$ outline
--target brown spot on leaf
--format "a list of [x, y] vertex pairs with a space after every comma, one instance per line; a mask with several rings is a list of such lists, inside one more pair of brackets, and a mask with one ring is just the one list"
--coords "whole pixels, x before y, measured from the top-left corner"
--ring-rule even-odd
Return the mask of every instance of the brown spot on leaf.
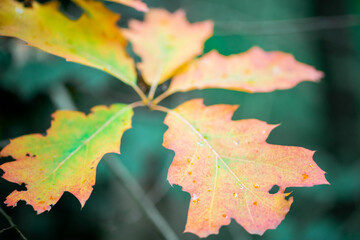
[[302, 174], [302, 176], [303, 180], [309, 179], [307, 178], [309, 177], [308, 174], [304, 174], [306, 173]]
[[253, 204], [255, 206], [257, 206], [257, 201], [254, 201]]

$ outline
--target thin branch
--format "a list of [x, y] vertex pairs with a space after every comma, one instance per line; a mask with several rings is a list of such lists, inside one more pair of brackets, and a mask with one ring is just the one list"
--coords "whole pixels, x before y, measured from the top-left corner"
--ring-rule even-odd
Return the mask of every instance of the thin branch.
[[58, 84], [50, 89], [49, 92], [48, 96], [49, 96], [52, 102], [55, 106], [55, 108], [65, 110], [76, 110], [76, 107], [71, 97], [69, 92], [64, 85], [65, 84]]
[[[146, 195], [153, 203], [155, 205], [160, 201], [162, 200], [169, 190], [170, 188], [169, 184], [165, 183], [164, 179], [163, 179], [159, 177], [156, 182], [148, 192], [146, 192]], [[140, 215], [138, 211], [138, 209], [132, 209], [129, 211], [129, 215], [134, 216], [132, 220], [132, 222], [135, 222], [139, 220], [143, 215]], [[163, 168], [163, 171], [166, 175], [167, 170], [166, 168]], [[164, 174], [159, 174], [159, 176], [162, 176]]]
[[0, 213], [6, 218], [10, 225], [10, 226], [1, 230], [0, 229], [0, 234], [6, 231], [11, 229], [15, 229], [21, 237], [23, 240], [27, 240], [27, 239], [18, 228], [14, 223], [9, 215], [7, 215], [5, 211], [1, 208], [0, 209]]
[[6, 228], [0, 230], [0, 234], [4, 233], [5, 232], [14, 228], [16, 227], [14, 226], [10, 226]]
[[106, 156], [103, 160], [108, 167], [119, 181], [123, 182], [123, 184], [126, 189], [127, 190], [143, 212], [154, 224], [157, 228], [167, 240], [177, 240], [178, 238], [172, 229], [167, 222], [161, 215], [154, 205], [152, 201], [146, 195], [144, 191], [136, 181], [130, 174], [126, 169], [126, 167], [119, 161], [114, 158], [111, 159], [110, 156]]
[[356, 15], [345, 15], [341, 16], [317, 17], [298, 19], [286, 20], [264, 21], [241, 21], [217, 22], [215, 26], [220, 30], [221, 30], [225, 33], [217, 33], [217, 35], [231, 35], [235, 34], [258, 35], [270, 35], [287, 34], [303, 32], [309, 32], [316, 31], [333, 29], [346, 28], [360, 25], [360, 16]]
[[[159, 177], [155, 183], [152, 187], [146, 194], [151, 200], [154, 204], [155, 204], [162, 200], [170, 189], [170, 185], [163, 179]], [[167, 168], [163, 168], [162, 172], [165, 174], [161, 174], [158, 176], [166, 175], [168, 170]]]

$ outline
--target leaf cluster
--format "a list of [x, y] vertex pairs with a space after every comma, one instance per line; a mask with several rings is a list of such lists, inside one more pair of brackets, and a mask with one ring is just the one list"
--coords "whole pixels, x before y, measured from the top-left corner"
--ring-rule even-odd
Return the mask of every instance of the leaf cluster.
[[[39, 49], [75, 62], [105, 71], [133, 88], [141, 100], [130, 105], [118, 103], [108, 106], [95, 106], [89, 115], [76, 111], [57, 111], [52, 115], [53, 121], [45, 136], [38, 134], [22, 136], [12, 140], [0, 153], [2, 157], [10, 156], [17, 160], [0, 166], [5, 173], [2, 177], [9, 181], [26, 185], [26, 190], [12, 192], [6, 199], [7, 206], [14, 206], [22, 199], [32, 206], [37, 213], [48, 211], [61, 197], [65, 191], [72, 193], [83, 206], [89, 197], [95, 184], [96, 168], [103, 155], [110, 152], [120, 153], [121, 136], [130, 127], [134, 108], [143, 107], [166, 113], [165, 124], [169, 127], [164, 136], [164, 146], [174, 151], [175, 156], [168, 173], [168, 181], [181, 187], [192, 196], [185, 231], [203, 237], [218, 233], [221, 226], [229, 224], [232, 217], [250, 233], [262, 234], [268, 229], [276, 228], [284, 218], [293, 200], [284, 190], [288, 187], [311, 186], [318, 184], [328, 184], [322, 171], [315, 163], [312, 158], [314, 152], [303, 148], [268, 144], [266, 140], [274, 126], [255, 119], [232, 121], [232, 115], [238, 106], [226, 105], [204, 106], [202, 98], [190, 100], [173, 109], [169, 109], [159, 104], [165, 98], [177, 92], [185, 92], [197, 89], [217, 88], [246, 92], [269, 92], [280, 89], [289, 89], [304, 81], [318, 81], [323, 74], [310, 66], [296, 61], [292, 55], [281, 52], [266, 52], [256, 46], [245, 52], [225, 57], [214, 50], [202, 56], [204, 42], [213, 35], [213, 23], [209, 21], [189, 23], [182, 9], [172, 13], [162, 9], [149, 9], [140, 0], [112, 0], [147, 12], [144, 21], [130, 20], [128, 29], [121, 29], [116, 24], [121, 16], [110, 11], [100, 2], [93, 0], [71, 0], [85, 11], [78, 20], [71, 20], [61, 13], [57, 2], [42, 4], [32, 1], [32, 7], [28, 8], [13, 0], [3, 0], [0, 6], [0, 34], [18, 38]], [[135, 63], [125, 50], [129, 40], [134, 51], [141, 59], [141, 63]], [[137, 83], [138, 71], [149, 88], [148, 92], [142, 91]], [[157, 95], [158, 86], [172, 79], [166, 90]], [[268, 193], [274, 185], [280, 186], [276, 194]]]

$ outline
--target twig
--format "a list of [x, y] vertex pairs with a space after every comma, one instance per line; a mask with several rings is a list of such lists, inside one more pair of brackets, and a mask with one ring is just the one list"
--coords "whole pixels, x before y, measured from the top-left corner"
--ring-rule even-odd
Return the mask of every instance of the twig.
[[285, 20], [263, 21], [241, 21], [217, 22], [215, 26], [220, 30], [224, 32], [223, 34], [217, 32], [217, 35], [230, 35], [235, 34], [258, 35], [270, 35], [287, 34], [303, 32], [307, 32], [323, 30], [345, 28], [356, 26], [360, 25], [360, 17], [356, 15], [345, 15], [341, 16], [317, 17], [298, 19]]
[[[146, 192], [146, 196], [150, 199], [153, 204], [155, 205], [160, 201], [162, 200], [169, 190], [169, 186], [168, 184], [164, 183], [164, 179], [163, 179], [159, 177], [156, 182], [148, 192]], [[131, 209], [128, 214], [136, 217], [133, 217], [132, 222], [135, 222], [139, 220], [143, 215], [137, 214], [134, 213], [138, 213], [138, 209]], [[163, 172], [168, 171], [166, 170], [168, 169], [164, 168]], [[164, 174], [158, 174], [161, 176]], [[165, 185], [165, 184], [166, 184], [166, 188]]]
[[0, 213], [6, 218], [10, 225], [10, 226], [1, 230], [0, 229], [0, 234], [6, 231], [11, 229], [15, 229], [21, 237], [23, 240], [27, 240], [27, 239], [18, 228], [14, 223], [9, 215], [7, 215], [5, 211], [1, 208], [0, 209]]
[[50, 89], [48, 95], [55, 106], [55, 108], [63, 110], [76, 110], [76, 107], [71, 97], [69, 92], [63, 84], [58, 84]]
[[178, 238], [165, 219], [161, 215], [152, 202], [146, 195], [144, 191], [126, 169], [126, 167], [119, 161], [115, 161], [115, 158], [111, 159], [110, 156], [106, 156], [103, 160], [108, 167], [119, 181], [123, 182], [124, 186], [136, 202], [145, 215], [152, 221], [157, 228], [167, 240], [177, 240]]

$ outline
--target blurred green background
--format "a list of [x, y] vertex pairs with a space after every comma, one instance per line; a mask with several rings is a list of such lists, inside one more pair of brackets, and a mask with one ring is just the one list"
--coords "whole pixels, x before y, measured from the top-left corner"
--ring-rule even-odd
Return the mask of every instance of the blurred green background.
[[[144, 0], [150, 7], [165, 8], [171, 11], [181, 8], [185, 10], [190, 21], [214, 20], [215, 24], [215, 35], [205, 43], [205, 52], [215, 49], [225, 55], [246, 51], [254, 45], [269, 51], [278, 50], [293, 54], [298, 60], [314, 66], [325, 73], [325, 78], [318, 84], [305, 82], [290, 90], [269, 93], [251, 94], [222, 90], [208, 90], [177, 94], [166, 99], [163, 104], [169, 107], [174, 107], [186, 100], [197, 97], [205, 98], [205, 104], [241, 104], [233, 119], [254, 118], [281, 125], [271, 133], [268, 142], [275, 144], [301, 146], [317, 151], [313, 159], [325, 172], [331, 186], [324, 185], [311, 188], [293, 188], [294, 202], [289, 213], [276, 230], [267, 230], [263, 236], [250, 235], [239, 225], [233, 221], [229, 226], [222, 227], [219, 235], [212, 235], [207, 239], [237, 239], [241, 240], [260, 239], [360, 239], [360, 44], [360, 0], [196, 0]], [[117, 102], [129, 103], [138, 100], [131, 88], [110, 76], [100, 71], [65, 61], [27, 46], [20, 41], [2, 37], [0, 44], [0, 148], [8, 143], [8, 139], [35, 132], [43, 133], [50, 125], [50, 114], [56, 110], [56, 101], [63, 101], [63, 94], [69, 94], [78, 109], [87, 113], [92, 106]], [[38, 240], [47, 239], [163, 239], [160, 233], [138, 208], [121, 183], [117, 181], [101, 161], [97, 169], [97, 182], [90, 198], [83, 209], [74, 196], [66, 192], [51, 211], [38, 215], [25, 202], [19, 202], [16, 208], [8, 208], [2, 203], [10, 192], [23, 187], [0, 179], [0, 205], [13, 219], [27, 238]], [[141, 185], [180, 239], [198, 239], [194, 234], [183, 234], [190, 197], [176, 186], [170, 188], [165, 175], [175, 153], [162, 147], [162, 136], [167, 127], [162, 122], [165, 114], [141, 108], [135, 110], [132, 128], [123, 135], [120, 160]], [[113, 10], [123, 15], [118, 24], [124, 27], [130, 18], [142, 19], [144, 14], [127, 7], [111, 3], [105, 3]], [[67, 1], [62, 1], [62, 10], [75, 19], [82, 13]], [[0, 239], [20, 239], [19, 235], [13, 230], [0, 234]], [[8, 226], [6, 219], [0, 215], [0, 230]], [[2, 157], [0, 164], [11, 159]]]

